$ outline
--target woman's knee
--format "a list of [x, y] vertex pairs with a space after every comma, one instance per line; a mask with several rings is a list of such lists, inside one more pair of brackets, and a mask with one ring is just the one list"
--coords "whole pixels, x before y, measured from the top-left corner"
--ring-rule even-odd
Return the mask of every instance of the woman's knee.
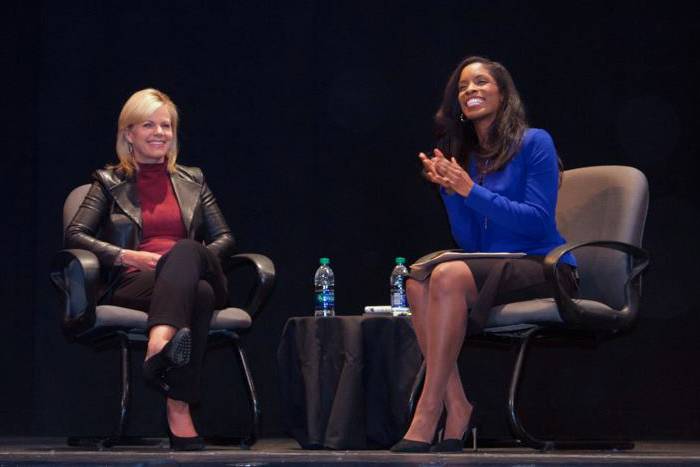
[[426, 287], [427, 287], [427, 281], [420, 281], [410, 278], [406, 280], [406, 291], [409, 301], [414, 300], [423, 295]]
[[206, 248], [202, 243], [188, 239], [179, 239], [164, 257], [166, 262], [175, 264], [179, 267], [192, 264], [204, 264], [206, 252]]
[[473, 281], [473, 277], [471, 271], [466, 263], [459, 261], [452, 261], [439, 264], [433, 270], [430, 277], [430, 292], [440, 294], [454, 292], [465, 293]]
[[211, 285], [207, 281], [203, 280], [199, 280], [197, 286], [196, 299], [197, 307], [201, 307], [207, 309], [213, 309], [215, 301], [215, 294], [213, 289]]

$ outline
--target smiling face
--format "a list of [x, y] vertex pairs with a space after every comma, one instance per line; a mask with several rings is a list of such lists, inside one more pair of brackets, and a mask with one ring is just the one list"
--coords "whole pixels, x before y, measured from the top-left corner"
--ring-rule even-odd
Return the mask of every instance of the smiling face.
[[503, 97], [493, 76], [481, 62], [476, 62], [464, 67], [460, 75], [458, 86], [458, 99], [462, 112], [466, 118], [476, 125], [481, 126], [489, 126], [494, 120], [503, 100]]
[[144, 164], [158, 163], [163, 162], [165, 157], [171, 149], [173, 138], [172, 120], [167, 105], [161, 105], [158, 109], [153, 112], [145, 121], [131, 125], [126, 132], [126, 139], [133, 147], [133, 155], [136, 162]]

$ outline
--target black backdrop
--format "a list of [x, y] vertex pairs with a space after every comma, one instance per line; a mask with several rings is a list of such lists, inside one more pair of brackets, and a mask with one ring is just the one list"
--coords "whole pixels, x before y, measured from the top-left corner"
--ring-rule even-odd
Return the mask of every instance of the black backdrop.
[[[641, 320], [632, 332], [597, 349], [535, 349], [524, 392], [526, 416], [537, 432], [653, 438], [697, 438], [700, 434], [698, 307], [693, 266], [697, 261], [698, 206], [694, 199], [696, 176], [689, 168], [698, 154], [696, 118], [697, 15], [677, 2], [587, 2], [451, 1], [415, 2], [250, 1], [50, 2], [17, 0], [5, 6], [1, 21], [3, 91], [0, 95], [4, 169], [1, 288], [2, 292], [0, 434], [37, 435], [107, 432], [115, 421], [118, 386], [117, 354], [113, 352], [93, 353], [65, 341], [60, 331], [57, 304], [47, 278], [49, 257], [61, 246], [60, 212], [63, 199], [73, 186], [88, 182], [89, 172], [113, 159], [116, 120], [123, 101], [134, 91], [152, 85], [170, 94], [181, 110], [181, 163], [202, 167], [236, 235], [240, 250], [269, 254], [278, 267], [278, 285], [260, 320], [245, 338], [262, 400], [265, 435], [282, 433], [274, 353], [286, 318], [312, 312], [311, 281], [319, 256], [330, 256], [336, 276], [338, 314], [359, 314], [365, 304], [386, 303], [393, 256], [414, 257], [452, 244], [440, 201], [418, 174], [417, 152], [431, 147], [432, 118], [448, 74], [461, 57], [474, 52], [500, 60], [510, 69], [526, 103], [531, 124], [550, 131], [568, 168], [597, 164], [631, 164], [643, 170], [650, 180], [652, 196], [645, 241], [655, 260], [646, 278]], [[217, 350], [207, 360], [205, 401], [197, 415], [202, 431], [237, 432], [245, 428], [247, 408], [232, 354]], [[506, 431], [503, 400], [511, 355], [506, 350], [466, 347], [462, 357], [465, 383], [484, 411], [486, 433], [502, 434]], [[158, 395], [137, 383], [131, 433], [159, 433], [163, 426]]]

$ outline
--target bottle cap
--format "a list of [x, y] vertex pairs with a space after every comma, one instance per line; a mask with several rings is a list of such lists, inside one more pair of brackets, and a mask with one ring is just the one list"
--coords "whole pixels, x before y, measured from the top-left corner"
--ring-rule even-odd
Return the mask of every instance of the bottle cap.
[[402, 257], [396, 257], [395, 259], [395, 263], [398, 264], [404, 264], [406, 261], [406, 259]]
[[330, 263], [330, 259], [326, 257], [322, 257], [321, 259], [320, 257], [320, 264], [323, 265], [328, 265]]

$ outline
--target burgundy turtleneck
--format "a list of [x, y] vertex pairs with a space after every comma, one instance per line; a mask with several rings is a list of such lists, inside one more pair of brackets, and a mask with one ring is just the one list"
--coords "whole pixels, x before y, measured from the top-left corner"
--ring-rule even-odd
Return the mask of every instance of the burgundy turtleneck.
[[151, 164], [139, 164], [136, 181], [138, 196], [140, 202], [142, 222], [142, 240], [137, 250], [152, 252], [162, 255], [168, 252], [179, 239], [186, 238], [186, 233], [181, 214], [180, 208], [171, 183], [170, 177], [167, 171], [167, 162]]

